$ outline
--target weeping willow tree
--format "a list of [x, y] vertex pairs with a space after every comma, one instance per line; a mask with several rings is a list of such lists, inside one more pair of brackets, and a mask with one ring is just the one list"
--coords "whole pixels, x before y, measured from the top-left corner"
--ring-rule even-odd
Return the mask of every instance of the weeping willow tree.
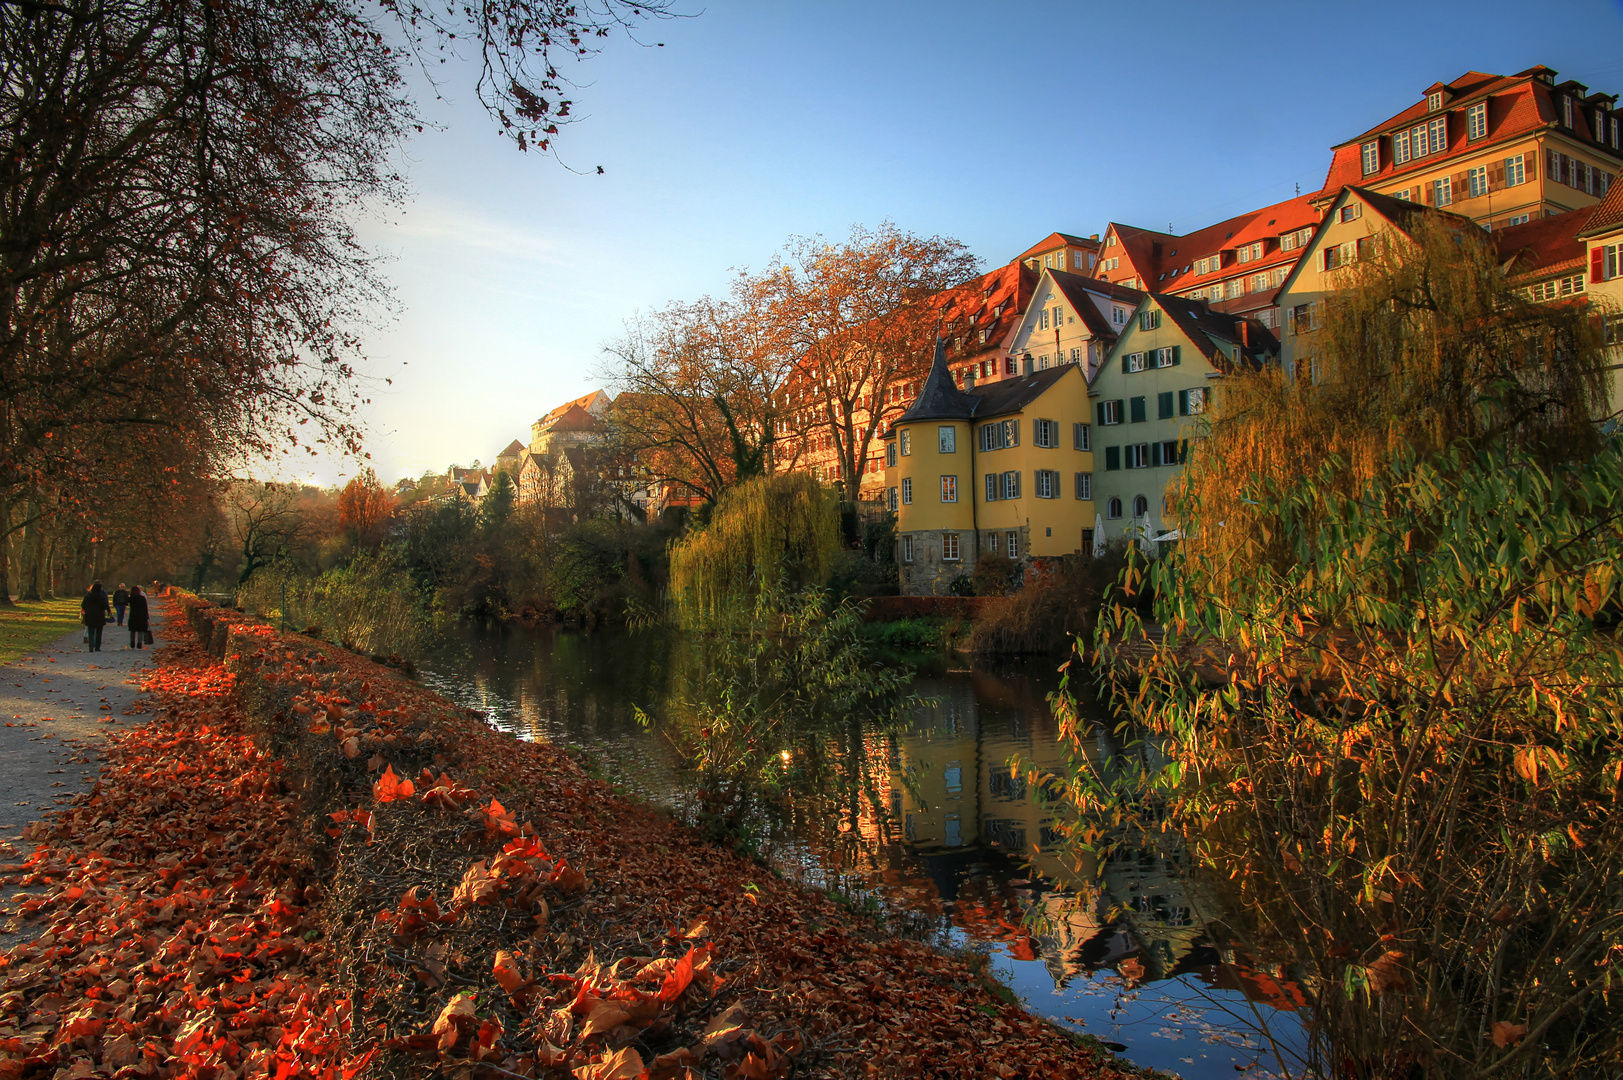
[[707, 525], [672, 546], [670, 565], [671, 594], [683, 624], [694, 625], [733, 609], [749, 609], [809, 585], [821, 585], [827, 577], [831, 562], [840, 545], [838, 506], [836, 493], [806, 473], [790, 473], [753, 479], [721, 495]]
[[1438, 215], [1419, 215], [1410, 231], [1378, 233], [1366, 258], [1343, 269], [1315, 330], [1302, 336], [1298, 353], [1307, 355], [1294, 375], [1273, 369], [1241, 374], [1223, 381], [1208, 418], [1208, 436], [1194, 444], [1179, 498], [1182, 520], [1199, 524], [1186, 532], [1183, 555], [1206, 564], [1208, 584], [1224, 591], [1232, 575], [1264, 562], [1280, 568], [1292, 557], [1282, 529], [1245, 491], [1254, 484], [1275, 492], [1313, 474], [1331, 458], [1341, 462], [1336, 494], [1348, 496], [1365, 487], [1400, 452], [1430, 458], [1461, 443], [1472, 451], [1498, 445], [1516, 447], [1547, 463], [1586, 460], [1599, 448], [1596, 420], [1606, 405], [1605, 349], [1591, 306], [1531, 302], [1510, 285], [1487, 234]]

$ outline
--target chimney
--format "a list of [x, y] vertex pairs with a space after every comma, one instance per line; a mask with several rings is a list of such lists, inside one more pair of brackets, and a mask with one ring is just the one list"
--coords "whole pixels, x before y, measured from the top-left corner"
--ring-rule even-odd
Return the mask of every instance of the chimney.
[[978, 364], [973, 364], [965, 370], [963, 388], [967, 392], [975, 390], [978, 368]]
[[1242, 349], [1249, 351], [1248, 319], [1243, 318], [1239, 320], [1240, 340]]
[[1033, 373], [1034, 369], [1034, 360], [1028, 352], [1023, 355], [1022, 362], [1023, 374], [1029, 375]]

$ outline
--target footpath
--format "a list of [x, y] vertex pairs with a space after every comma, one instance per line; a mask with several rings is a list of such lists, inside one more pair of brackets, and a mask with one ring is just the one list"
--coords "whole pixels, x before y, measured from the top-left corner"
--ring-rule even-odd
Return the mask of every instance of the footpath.
[[103, 736], [107, 762], [92, 786], [23, 830], [22, 859], [0, 866], [1, 883], [26, 889], [9, 930], [39, 933], [0, 954], [0, 1080], [198, 1076], [221, 1080], [443, 1076], [463, 1080], [511, 1077], [586, 1080], [775, 1080], [788, 1077], [1113, 1078], [1131, 1071], [1002, 999], [971, 959], [883, 935], [875, 924], [703, 840], [655, 811], [620, 800], [555, 747], [518, 741], [381, 665], [182, 594], [172, 594], [168, 645], [140, 676], [151, 714], [145, 725]]

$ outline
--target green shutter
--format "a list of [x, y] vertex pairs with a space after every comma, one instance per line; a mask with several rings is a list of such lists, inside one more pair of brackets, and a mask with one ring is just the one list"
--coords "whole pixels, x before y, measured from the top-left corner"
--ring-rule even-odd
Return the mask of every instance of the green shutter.
[[1188, 396], [1190, 391], [1181, 389], [1178, 393], [1178, 415], [1183, 416], [1189, 415]]
[[1164, 419], [1174, 417], [1174, 392], [1168, 391], [1158, 393], [1158, 419]]
[[1147, 418], [1146, 399], [1144, 396], [1137, 396], [1130, 399], [1131, 411], [1131, 422], [1136, 423], [1145, 422]]
[[1158, 467], [1163, 464], [1162, 457], [1162, 443], [1159, 441], [1151, 444], [1151, 465]]
[[1105, 425], [1105, 402], [1099, 402], [1096, 407], [1098, 425], [1102, 427]]
[[1178, 464], [1183, 464], [1187, 462], [1189, 445], [1188, 440], [1181, 440], [1179, 446]]
[[1129, 358], [1128, 354], [1123, 353], [1121, 360], [1121, 369], [1124, 374], [1129, 372], [1129, 366], [1128, 364]]
[[1111, 446], [1106, 448], [1105, 455], [1105, 467], [1107, 471], [1113, 471], [1121, 469], [1120, 462], [1121, 458], [1119, 446]]
[[1181, 346], [1175, 344], [1172, 348], [1172, 356], [1171, 360], [1172, 366], [1177, 366], [1181, 363], [1181, 358], [1180, 354], [1181, 350]]

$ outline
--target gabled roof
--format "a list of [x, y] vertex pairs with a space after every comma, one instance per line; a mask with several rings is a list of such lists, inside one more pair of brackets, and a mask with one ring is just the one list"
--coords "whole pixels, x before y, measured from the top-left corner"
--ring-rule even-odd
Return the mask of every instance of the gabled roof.
[[[1256, 273], [1297, 259], [1301, 249], [1285, 250], [1278, 244], [1278, 237], [1318, 225], [1321, 215], [1313, 205], [1314, 195], [1296, 197], [1230, 218], [1173, 240], [1162, 259], [1154, 283], [1154, 291], [1181, 291]], [[1201, 274], [1196, 270], [1196, 261], [1252, 245], [1264, 241], [1263, 257], [1242, 264], [1232, 261]]]
[[543, 416], [539, 422], [545, 424], [549, 421], [561, 416], [573, 408], [579, 408], [595, 415], [612, 403], [612, 399], [606, 391], [598, 390], [556, 407]]
[[946, 361], [944, 342], [937, 338], [930, 372], [919, 395], [913, 403], [897, 420], [897, 424], [936, 419], [968, 419], [974, 412], [975, 400], [957, 388]]
[[[935, 301], [948, 339], [944, 344], [949, 355], [956, 360], [997, 348], [1015, 328], [1029, 301], [1038, 276], [1017, 260], [943, 292]], [[979, 340], [984, 332], [984, 346]]]
[[567, 406], [553, 411], [543, 423], [549, 432], [590, 431], [597, 427], [597, 420], [587, 409], [576, 403], [571, 403]]
[[1598, 205], [1592, 208], [1593, 214], [1577, 235], [1583, 237], [1594, 236], [1623, 227], [1623, 178], [1613, 183], [1606, 196]]
[[1046, 251], [1068, 245], [1093, 250], [1098, 249], [1100, 241], [1096, 238], [1086, 238], [1060, 232], [1055, 232], [1022, 252], [1015, 261], [1020, 261]]
[[972, 398], [972, 414], [976, 419], [1004, 415], [1020, 411], [1073, 370], [1086, 381], [1080, 365], [1068, 364], [1042, 370], [1032, 374], [980, 385], [963, 396]]
[[1508, 276], [1515, 277], [1553, 273], [1572, 267], [1582, 267], [1586, 258], [1586, 245], [1580, 237], [1599, 207], [1586, 207], [1503, 229], [1491, 236], [1500, 261]]
[[525, 450], [526, 446], [522, 441], [516, 439], [499, 453], [498, 458], [518, 457]]
[[[1106, 231], [1115, 233], [1126, 269], [1107, 272], [1116, 276], [1139, 276], [1148, 284], [1154, 282], [1159, 271], [1158, 262], [1163, 252], [1176, 245], [1178, 238], [1170, 234], [1112, 222]], [[1101, 248], [1101, 256], [1109, 258], [1117, 257], [1112, 249]], [[1096, 271], [1102, 276], [1105, 271]]]
[[1087, 294], [1091, 293], [1136, 305], [1143, 294], [1137, 290], [1063, 271], [1046, 270], [1055, 285], [1085, 324], [1093, 337], [1113, 339], [1118, 336], [1116, 328], [1106, 320], [1096, 304]]

